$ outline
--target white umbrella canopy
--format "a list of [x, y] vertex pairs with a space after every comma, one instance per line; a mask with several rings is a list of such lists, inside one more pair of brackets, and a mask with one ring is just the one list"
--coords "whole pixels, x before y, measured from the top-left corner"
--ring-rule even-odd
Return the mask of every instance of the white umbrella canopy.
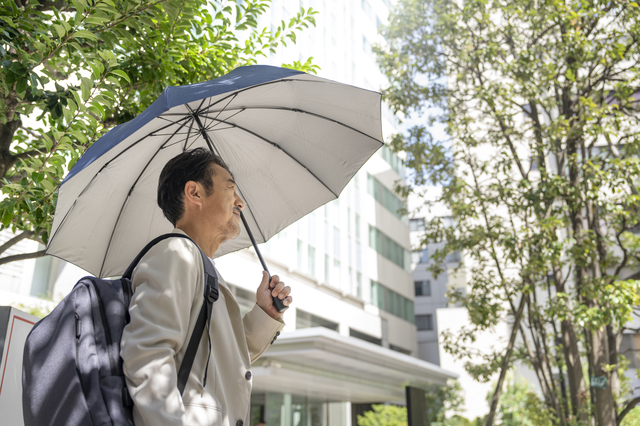
[[[237, 69], [218, 79], [192, 85], [167, 88], [155, 103], [133, 120], [113, 129], [91, 147], [74, 167], [60, 186], [54, 219], [46, 253], [66, 260], [100, 277], [121, 275], [134, 257], [150, 240], [174, 229], [156, 203], [159, 174], [169, 160], [184, 151], [199, 147], [210, 149], [221, 157], [229, 167], [245, 205], [243, 213], [258, 243], [264, 242], [284, 228], [339, 195], [349, 181], [374, 152], [382, 146], [380, 111], [380, 94], [288, 69], [266, 66], [250, 66]], [[216, 257], [250, 246], [251, 242], [246, 230], [242, 229], [240, 236], [221, 245]]]

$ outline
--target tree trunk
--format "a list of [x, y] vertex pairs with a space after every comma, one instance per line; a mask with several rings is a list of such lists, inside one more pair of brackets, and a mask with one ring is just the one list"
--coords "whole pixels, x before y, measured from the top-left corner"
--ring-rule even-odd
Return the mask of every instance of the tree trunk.
[[511, 357], [517, 334], [520, 327], [520, 322], [524, 312], [524, 309], [528, 296], [523, 294], [521, 298], [520, 304], [516, 312], [509, 342], [502, 360], [500, 373], [492, 399], [489, 413], [485, 421], [485, 426], [492, 426], [493, 424], [505, 377], [508, 370]]
[[[615, 333], [613, 329], [613, 326], [609, 324], [606, 328], [608, 337], [609, 351], [610, 363], [617, 366], [619, 361], [618, 354], [622, 336], [621, 332]], [[621, 386], [620, 379], [618, 373], [618, 368], [616, 368], [611, 371], [611, 387], [613, 395], [618, 395], [621, 390]], [[617, 412], [617, 404], [615, 404], [615, 411]]]
[[597, 377], [604, 377], [607, 379], [605, 389], [593, 388], [593, 382], [591, 385], [591, 391], [595, 396], [595, 409], [598, 426], [617, 426], [616, 415], [612, 393], [612, 385], [609, 373], [605, 370], [605, 366], [610, 363], [608, 337], [604, 328], [591, 332], [591, 352], [593, 369], [593, 375]]
[[575, 417], [580, 420], [587, 420], [588, 416], [587, 407], [587, 394], [582, 367], [576, 334], [573, 324], [570, 320], [565, 320], [561, 322], [561, 329], [563, 352], [567, 369], [568, 380], [569, 384], [569, 390], [572, 412]]
[[16, 157], [11, 154], [10, 149], [13, 138], [16, 131], [22, 124], [20, 118], [15, 118], [15, 119], [4, 124], [0, 122], [0, 179], [4, 178], [9, 170], [13, 167], [17, 160]]

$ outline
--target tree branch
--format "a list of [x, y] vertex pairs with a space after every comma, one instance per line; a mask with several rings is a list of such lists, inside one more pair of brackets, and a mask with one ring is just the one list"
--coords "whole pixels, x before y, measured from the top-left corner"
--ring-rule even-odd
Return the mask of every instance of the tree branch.
[[617, 424], [619, 425], [623, 419], [636, 405], [640, 403], [640, 397], [636, 397], [628, 402], [623, 410], [617, 417]]
[[16, 261], [31, 259], [38, 258], [44, 256], [45, 252], [45, 250], [34, 252], [9, 256], [2, 258], [0, 258], [0, 265]]
[[32, 231], [25, 231], [20, 234], [12, 238], [0, 246], [0, 254], [4, 253], [6, 250], [23, 240], [27, 238], [31, 238], [34, 234], [34, 232]]
[[20, 129], [24, 130], [27, 133], [36, 139], [40, 139], [41, 135], [34, 131], [26, 127], [22, 126], [20, 126]]
[[509, 366], [515, 340], [518, 333], [520, 321], [523, 315], [526, 300], [528, 296], [524, 294], [521, 297], [520, 304], [517, 310], [513, 325], [509, 342], [507, 346], [505, 354], [502, 359], [500, 373], [491, 402], [489, 415], [488, 414], [484, 424], [486, 426], [492, 426], [493, 424], [505, 377]]

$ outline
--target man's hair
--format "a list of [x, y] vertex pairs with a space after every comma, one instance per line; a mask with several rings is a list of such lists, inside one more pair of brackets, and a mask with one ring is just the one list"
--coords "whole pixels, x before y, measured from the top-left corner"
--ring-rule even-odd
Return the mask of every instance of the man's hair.
[[216, 164], [229, 171], [228, 167], [221, 158], [212, 152], [203, 148], [197, 148], [190, 151], [186, 151], [171, 159], [164, 167], [159, 178], [157, 201], [165, 216], [174, 226], [184, 213], [184, 207], [183, 196], [185, 184], [190, 181], [199, 182], [204, 188], [207, 196], [211, 195], [213, 188], [212, 177], [216, 174], [212, 165]]

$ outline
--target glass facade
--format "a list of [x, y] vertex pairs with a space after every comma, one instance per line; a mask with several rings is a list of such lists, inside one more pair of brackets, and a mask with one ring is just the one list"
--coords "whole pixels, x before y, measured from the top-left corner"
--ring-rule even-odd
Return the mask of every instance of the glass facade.
[[406, 207], [404, 202], [394, 193], [379, 182], [377, 179], [370, 175], [368, 175], [368, 191], [374, 198], [377, 201], [398, 218], [402, 220], [406, 223], [407, 221], [406, 216], [402, 213]]
[[250, 417], [250, 426], [255, 426], [259, 423], [264, 423], [268, 426], [343, 426], [347, 425], [345, 403], [332, 403], [306, 396], [288, 393], [266, 392], [252, 392], [251, 400]]
[[392, 169], [396, 171], [400, 177], [404, 179], [406, 174], [404, 165], [401, 159], [385, 144], [380, 151], [382, 157], [392, 168]]
[[389, 237], [384, 234], [374, 227], [370, 225], [369, 228], [369, 236], [370, 234], [369, 243], [371, 248], [375, 249], [378, 253], [409, 272], [411, 271], [411, 261], [410, 254], [401, 246]]
[[371, 296], [372, 304], [382, 310], [405, 320], [412, 323], [414, 322], [414, 304], [413, 300], [408, 299], [390, 289], [375, 281], [371, 280]]

